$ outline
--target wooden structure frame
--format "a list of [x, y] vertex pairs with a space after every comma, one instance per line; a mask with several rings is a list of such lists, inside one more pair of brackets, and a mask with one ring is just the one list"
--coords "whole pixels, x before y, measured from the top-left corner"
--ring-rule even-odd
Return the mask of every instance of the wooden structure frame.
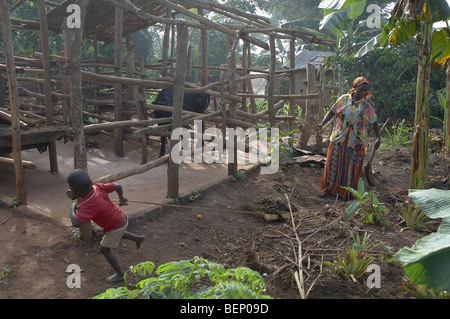
[[[132, 130], [131, 136], [142, 141], [143, 149], [142, 166], [123, 174], [115, 174], [106, 179], [110, 181], [132, 175], [155, 166], [147, 162], [146, 151], [148, 135], [167, 135], [161, 128], [176, 128], [195, 119], [203, 119], [228, 126], [253, 127], [256, 120], [268, 116], [271, 127], [275, 126], [277, 120], [288, 120], [292, 129], [294, 116], [292, 107], [289, 117], [276, 117], [277, 108], [282, 100], [305, 99], [320, 99], [321, 92], [302, 95], [277, 95], [275, 91], [275, 78], [283, 74], [289, 76], [293, 70], [277, 71], [275, 67], [275, 42], [277, 38], [290, 40], [290, 56], [293, 61], [296, 39], [331, 46], [332, 40], [321, 39], [310, 33], [273, 26], [267, 18], [247, 13], [219, 3], [207, 0], [96, 0], [69, 0], [59, 4], [50, 1], [36, 0], [40, 18], [36, 21], [9, 18], [10, 13], [26, 1], [18, 0], [9, 8], [7, 0], [0, 0], [4, 51], [0, 53], [0, 57], [4, 57], [5, 64], [0, 64], [0, 70], [7, 72], [9, 94], [0, 94], [0, 100], [5, 102], [0, 109], [11, 116], [11, 148], [14, 157], [18, 198], [22, 204], [26, 203], [26, 187], [21, 156], [22, 141], [27, 132], [20, 126], [21, 121], [26, 123], [31, 131], [40, 131], [42, 127], [54, 133], [64, 127], [65, 133], [48, 136], [51, 171], [57, 172], [55, 137], [74, 136], [74, 168], [87, 168], [85, 135], [104, 130], [113, 130], [115, 135], [115, 153], [123, 157], [123, 143], [124, 127]], [[162, 63], [156, 66], [148, 66], [133, 60], [133, 47], [127, 35], [135, 31], [157, 24], [165, 27]], [[219, 82], [208, 83], [208, 73], [211, 69], [207, 63], [207, 33], [210, 28], [227, 34], [228, 42], [227, 66], [217, 68], [224, 74]], [[31, 59], [14, 55], [11, 37], [12, 29], [28, 28], [40, 31], [40, 52], [36, 52]], [[205, 92], [220, 99], [221, 109], [204, 115], [183, 111], [181, 106], [184, 92]], [[174, 108], [146, 103], [146, 91], [172, 87], [174, 91]], [[193, 66], [189, 59], [188, 38], [187, 33], [189, 28], [198, 28], [201, 32], [201, 65]], [[251, 69], [250, 44], [270, 51], [271, 60], [268, 71]], [[157, 161], [158, 166], [168, 160], [168, 197], [178, 197], [178, 167], [168, 156]], [[250, 71], [259, 72], [256, 76], [268, 79], [268, 90], [265, 96], [251, 94]], [[115, 43], [115, 61], [102, 61], [98, 59], [97, 40]], [[51, 55], [48, 40], [48, 31], [63, 33], [65, 50], [57, 55]], [[80, 7], [81, 28], [68, 28], [66, 21], [68, 4], [76, 4]], [[90, 37], [94, 42], [96, 61], [81, 61], [81, 45], [83, 37]], [[235, 24], [221, 24], [204, 17], [205, 11], [212, 11], [234, 19]], [[172, 118], [155, 120], [147, 117], [150, 108], [174, 112]], [[191, 83], [186, 79], [187, 69], [195, 67], [201, 70], [201, 83]], [[94, 105], [98, 108], [113, 106], [113, 117], [88, 111], [86, 105]], [[268, 100], [268, 110], [257, 114], [254, 107], [254, 99], [259, 97]], [[235, 53], [238, 41], [243, 41], [242, 66], [236, 66]], [[160, 77], [155, 79], [146, 78], [145, 70], [149, 68], [160, 70]], [[238, 109], [238, 104], [244, 104], [246, 99], [250, 99], [252, 107], [250, 113]], [[93, 117], [99, 120], [98, 124], [85, 125], [82, 120], [86, 117]], [[253, 37], [256, 32], [269, 36], [269, 44]], [[41, 88], [38, 92], [18, 83], [35, 83]], [[123, 38], [127, 38], [127, 58], [122, 57]], [[236, 165], [229, 164], [229, 175], [236, 172]], [[103, 92], [97, 89], [106, 87], [114, 91]], [[187, 9], [198, 8], [198, 14]], [[244, 91], [238, 93], [238, 82]], [[156, 123], [165, 124], [159, 127], [150, 126]], [[244, 75], [237, 77], [237, 69]], [[99, 69], [111, 71], [99, 73]], [[54, 8], [46, 12], [47, 6]]]

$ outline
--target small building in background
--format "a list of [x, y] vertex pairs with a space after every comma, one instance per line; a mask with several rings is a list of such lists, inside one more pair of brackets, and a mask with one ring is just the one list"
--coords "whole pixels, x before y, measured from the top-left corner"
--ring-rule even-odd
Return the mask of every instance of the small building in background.
[[[332, 55], [332, 52], [314, 51], [306, 51], [306, 50], [299, 53], [295, 58], [295, 68], [294, 72], [295, 76], [295, 89], [294, 94], [307, 94], [307, 65], [309, 64], [313, 65], [316, 71], [315, 82], [315, 87], [313, 93], [319, 93], [321, 84], [320, 81], [320, 68], [324, 63], [326, 59]], [[325, 81], [322, 104], [325, 107], [329, 106], [332, 102], [332, 91], [329, 85], [326, 82], [333, 78], [333, 71], [329, 68], [325, 68]], [[296, 104], [300, 105], [301, 107], [305, 107], [306, 100], [296, 100]], [[287, 62], [283, 67], [289, 69], [291, 63]]]

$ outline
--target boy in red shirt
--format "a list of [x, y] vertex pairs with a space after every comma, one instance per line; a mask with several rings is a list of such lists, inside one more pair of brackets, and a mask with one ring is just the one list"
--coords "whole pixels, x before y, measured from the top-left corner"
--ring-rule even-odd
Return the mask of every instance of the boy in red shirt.
[[128, 224], [128, 218], [124, 211], [113, 203], [108, 196], [109, 193], [116, 191], [121, 204], [125, 204], [127, 200], [123, 195], [123, 191], [121, 185], [115, 183], [93, 184], [87, 172], [81, 169], [76, 169], [69, 174], [67, 181], [69, 185], [74, 199], [78, 197], [78, 203], [73, 203], [71, 209], [70, 217], [74, 227], [79, 227], [84, 223], [90, 220], [94, 221], [98, 225], [103, 228], [103, 238], [101, 242], [100, 251], [116, 272], [117, 273], [106, 279], [111, 283], [123, 280], [124, 272], [116, 257], [110, 248], [116, 248], [122, 238], [135, 241], [137, 250], [145, 239], [145, 236], [140, 236], [126, 231]]

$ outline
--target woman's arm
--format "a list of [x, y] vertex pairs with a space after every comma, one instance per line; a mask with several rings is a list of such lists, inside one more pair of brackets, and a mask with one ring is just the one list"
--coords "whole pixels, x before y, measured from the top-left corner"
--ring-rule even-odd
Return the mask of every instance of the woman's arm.
[[377, 139], [374, 146], [374, 149], [378, 149], [381, 143], [379, 127], [377, 120], [372, 126], [374, 131], [374, 133]]
[[326, 123], [327, 123], [334, 117], [335, 113], [330, 109], [325, 116], [322, 121], [319, 125], [319, 127], [321, 130]]

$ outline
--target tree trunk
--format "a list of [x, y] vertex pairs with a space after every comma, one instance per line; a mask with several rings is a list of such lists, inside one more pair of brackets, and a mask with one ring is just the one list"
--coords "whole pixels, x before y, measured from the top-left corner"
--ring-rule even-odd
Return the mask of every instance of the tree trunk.
[[410, 189], [423, 189], [427, 179], [427, 157], [428, 147], [427, 143], [428, 127], [429, 92], [431, 63], [430, 58], [432, 34], [432, 23], [426, 21], [422, 23], [422, 27], [421, 38], [419, 44], [419, 58], [417, 82], [416, 102], [413, 144], [411, 162], [410, 185]]

